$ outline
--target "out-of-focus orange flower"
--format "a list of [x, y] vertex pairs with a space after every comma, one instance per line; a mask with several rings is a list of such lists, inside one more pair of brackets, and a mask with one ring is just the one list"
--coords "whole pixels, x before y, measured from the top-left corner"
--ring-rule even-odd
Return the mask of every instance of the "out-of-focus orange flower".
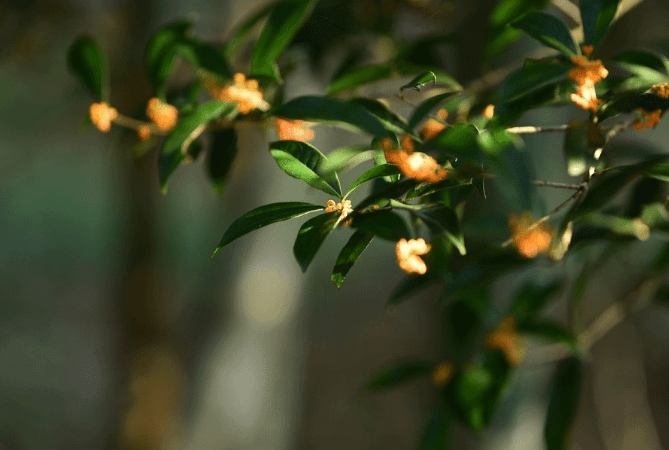
[[118, 114], [117, 110], [104, 102], [94, 103], [90, 105], [89, 112], [90, 118], [93, 124], [102, 132], [108, 132], [111, 128], [112, 121], [117, 118]]
[[602, 80], [608, 76], [608, 71], [603, 65], [600, 60], [594, 60], [590, 61], [586, 56], [573, 56], [571, 60], [575, 67], [567, 73], [568, 78], [577, 83], [577, 88], [576, 93], [570, 95], [571, 100], [583, 109], [593, 111], [601, 104], [601, 100], [596, 97], [595, 84]]
[[431, 248], [431, 245], [426, 243], [423, 238], [415, 239], [411, 239], [407, 240], [403, 238], [396, 243], [396, 254], [399, 267], [403, 270], [409, 273], [425, 274], [427, 270], [427, 266], [420, 256], [429, 252]]
[[281, 140], [292, 140], [306, 142], [314, 138], [314, 132], [309, 126], [309, 124], [301, 120], [291, 120], [280, 118], [276, 118], [275, 121], [278, 138]]
[[648, 112], [642, 109], [637, 109], [637, 113], [638, 112], [643, 115], [643, 119], [636, 120], [634, 124], [634, 129], [639, 130], [646, 128], [654, 127], [658, 125], [660, 121], [662, 112], [661, 108], [652, 112]]
[[176, 107], [162, 101], [158, 98], [154, 97], [149, 100], [147, 104], [146, 113], [147, 117], [160, 129], [167, 132], [176, 126], [178, 114]]
[[141, 125], [137, 128], [137, 132], [138, 138], [142, 141], [144, 141], [148, 140], [151, 136], [151, 130], [149, 125], [143, 124], [145, 125]]
[[534, 258], [540, 253], [547, 253], [550, 249], [551, 244], [553, 237], [553, 233], [551, 229], [543, 223], [535, 224], [530, 214], [527, 213], [520, 217], [513, 215], [509, 218], [509, 226], [511, 230], [511, 239], [514, 246], [521, 255], [527, 258]]
[[650, 92], [655, 95], [664, 99], [669, 99], [669, 83], [661, 83], [651, 87]]
[[401, 149], [393, 149], [392, 141], [388, 138], [384, 138], [381, 142], [381, 145], [384, 150], [384, 154], [387, 162], [397, 165], [401, 173], [418, 181], [426, 181], [429, 183], [434, 183], [446, 179], [448, 175], [447, 171], [437, 163], [435, 159], [424, 153], [414, 151], [414, 144], [409, 135], [403, 135], [401, 142]]
[[484, 117], [490, 120], [491, 119], [492, 119], [494, 115], [495, 107], [493, 104], [488, 104], [490, 105], [487, 105], [482, 114], [483, 116]]
[[454, 365], [449, 362], [445, 362], [439, 364], [435, 366], [432, 372], [432, 380], [435, 386], [440, 387], [444, 387], [453, 376], [454, 372]]
[[429, 118], [425, 123], [422, 128], [420, 132], [421, 137], [425, 140], [433, 139], [436, 136], [447, 127], [445, 124], [433, 118]]
[[487, 348], [499, 350], [503, 352], [509, 364], [514, 365], [520, 364], [524, 358], [524, 346], [521, 338], [517, 332], [515, 319], [512, 317], [507, 317], [502, 320], [494, 331], [487, 336], [485, 344]]
[[211, 83], [208, 87], [213, 97], [219, 100], [235, 103], [240, 114], [246, 114], [256, 109], [263, 111], [267, 111], [270, 107], [269, 103], [264, 100], [257, 81], [252, 79], [247, 80], [244, 74], [240, 73], [236, 73], [233, 78], [233, 83], [221, 86], [215, 83]]
[[589, 44], [585, 44], [581, 46], [582, 53], [587, 56], [589, 56], [593, 54], [594, 50], [594, 46]]

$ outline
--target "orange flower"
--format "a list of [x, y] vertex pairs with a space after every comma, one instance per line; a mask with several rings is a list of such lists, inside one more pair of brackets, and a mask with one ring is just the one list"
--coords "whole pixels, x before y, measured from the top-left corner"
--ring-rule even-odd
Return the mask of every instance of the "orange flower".
[[448, 362], [444, 362], [435, 366], [432, 372], [432, 380], [435, 386], [442, 387], [447, 384], [452, 377], [454, 373], [454, 368], [453, 364]]
[[593, 54], [594, 50], [594, 46], [589, 44], [585, 44], [581, 46], [581, 48], [582, 52], [587, 56], [589, 56]]
[[263, 98], [263, 95], [259, 88], [257, 80], [247, 80], [244, 74], [240, 73], [236, 73], [233, 78], [233, 83], [223, 86], [213, 84], [209, 86], [209, 90], [216, 99], [223, 101], [231, 102], [236, 104], [238, 111], [242, 114], [246, 114], [256, 109], [263, 111], [267, 111], [270, 106]]
[[595, 84], [602, 80], [608, 76], [608, 71], [603, 65], [600, 60], [589, 61], [586, 56], [573, 56], [571, 60], [575, 67], [567, 73], [568, 78], [577, 83], [577, 88], [576, 93], [570, 95], [571, 100], [583, 109], [592, 111], [596, 110], [602, 100], [596, 98]]
[[540, 253], [546, 253], [549, 251], [553, 237], [553, 231], [543, 223], [534, 223], [530, 214], [526, 213], [520, 218], [513, 215], [509, 218], [509, 226], [512, 234], [511, 239], [514, 246], [523, 257], [528, 258], [534, 258]]
[[658, 125], [661, 118], [662, 110], [660, 109], [656, 110], [652, 112], [648, 112], [642, 109], [637, 109], [637, 111], [644, 116], [643, 120], [639, 119], [633, 125], [636, 130], [641, 130], [647, 128], [654, 127]]
[[438, 164], [434, 158], [424, 153], [414, 151], [414, 143], [408, 134], [402, 137], [400, 149], [393, 149], [392, 142], [389, 138], [385, 138], [381, 141], [381, 145], [384, 150], [384, 155], [388, 163], [397, 165], [401, 173], [418, 181], [426, 181], [429, 183], [435, 183], [447, 178], [448, 172]]
[[142, 141], [144, 141], [148, 140], [151, 136], [151, 130], [149, 125], [143, 124], [145, 125], [141, 125], [137, 128], [137, 132], [138, 138]]
[[164, 131], [168, 131], [176, 126], [178, 114], [177, 108], [155, 97], [148, 101], [146, 110], [146, 114], [149, 119], [158, 126], [158, 128]]
[[425, 140], [428, 140], [433, 138], [446, 128], [446, 125], [430, 117], [425, 123], [422, 128], [420, 132], [421, 137]]
[[308, 124], [301, 120], [289, 120], [281, 118], [276, 118], [275, 122], [278, 136], [280, 140], [292, 140], [306, 142], [314, 138], [314, 133], [312, 129], [310, 129]]
[[117, 110], [104, 102], [94, 103], [90, 105], [89, 112], [90, 118], [94, 125], [102, 132], [108, 132], [111, 128], [112, 121], [117, 118], [118, 114]]
[[326, 212], [340, 212], [341, 218], [345, 218], [354, 211], [350, 200], [343, 200], [343, 202], [337, 203], [333, 200], [327, 200], [327, 206], [325, 209]]
[[507, 317], [502, 320], [494, 331], [487, 336], [485, 344], [487, 348], [499, 350], [503, 352], [509, 364], [514, 365], [520, 364], [524, 358], [524, 347], [521, 339], [516, 330], [516, 320], [512, 317]]
[[655, 95], [664, 99], [669, 99], [669, 83], [661, 83], [651, 87], [650, 92]]
[[431, 248], [431, 245], [426, 243], [423, 238], [415, 239], [411, 239], [407, 240], [403, 238], [396, 243], [396, 254], [398, 263], [401, 269], [409, 273], [425, 274], [427, 270], [427, 266], [420, 256], [429, 252]]
[[494, 115], [495, 107], [493, 104], [488, 104], [490, 105], [487, 105], [482, 114], [483, 116], [484, 117], [490, 120], [491, 119], [492, 119]]

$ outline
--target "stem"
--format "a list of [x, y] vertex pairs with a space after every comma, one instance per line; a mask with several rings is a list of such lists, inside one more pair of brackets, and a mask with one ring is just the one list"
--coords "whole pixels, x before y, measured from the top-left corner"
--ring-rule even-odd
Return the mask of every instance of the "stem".
[[124, 115], [119, 113], [113, 121], [117, 125], [136, 130], [142, 126], [148, 126], [152, 134], [159, 134], [163, 135], [166, 134], [165, 132], [152, 123], [138, 120]]
[[558, 188], [575, 190], [579, 190], [583, 189], [583, 184], [572, 184], [555, 182], [549, 181], [537, 180], [533, 180], [532, 183], [537, 186], [550, 187]]
[[538, 127], [532, 126], [525, 126], [511, 127], [506, 129], [507, 132], [514, 134], [529, 134], [545, 132], [561, 132], [566, 131], [569, 127], [569, 125], [559, 125], [555, 126]]

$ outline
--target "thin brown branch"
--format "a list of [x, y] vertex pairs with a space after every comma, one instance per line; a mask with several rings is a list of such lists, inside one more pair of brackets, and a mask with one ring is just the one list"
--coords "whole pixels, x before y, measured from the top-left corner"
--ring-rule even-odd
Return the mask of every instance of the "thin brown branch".
[[562, 132], [566, 131], [569, 127], [569, 125], [558, 125], [556, 126], [548, 126], [542, 127], [538, 126], [525, 126], [511, 127], [506, 129], [507, 132], [514, 134], [529, 134], [547, 132]]
[[574, 190], [579, 190], [583, 189], [583, 184], [574, 184], [554, 182], [550, 181], [538, 180], [533, 180], [532, 183], [537, 186], [549, 187]]

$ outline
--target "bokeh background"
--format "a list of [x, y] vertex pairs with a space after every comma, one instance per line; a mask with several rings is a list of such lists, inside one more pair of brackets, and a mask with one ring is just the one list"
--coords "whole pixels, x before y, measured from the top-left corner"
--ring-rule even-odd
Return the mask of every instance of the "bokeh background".
[[[292, 242], [299, 227], [295, 221], [276, 224], [238, 240], [213, 260], [209, 256], [229, 222], [249, 209], [273, 201], [299, 200], [321, 202], [328, 200], [283, 173], [268, 155], [267, 142], [276, 138], [271, 130], [241, 126], [239, 153], [223, 196], [208, 186], [201, 161], [178, 169], [165, 196], [159, 193], [155, 150], [138, 159], [133, 158], [134, 136], [117, 131], [105, 136], [84, 123], [90, 99], [67, 70], [64, 58], [69, 45], [81, 32], [94, 35], [109, 55], [112, 105], [127, 113], [140, 110], [152, 94], [141, 64], [145, 44], [158, 27], [177, 18], [192, 18], [198, 36], [220, 41], [242, 17], [267, 2], [236, 0], [1, 0], [0, 5], [0, 397], [0, 450], [56, 449], [413, 449], [436, 399], [430, 380], [420, 380], [381, 394], [365, 394], [362, 388], [376, 370], [398, 359], [443, 359], [439, 318], [435, 311], [438, 291], [427, 291], [394, 309], [385, 308], [386, 299], [401, 276], [391, 243], [375, 242], [360, 259], [339, 291], [328, 278], [336, 253], [348, 237], [338, 232], [327, 242], [305, 276], [292, 256]], [[525, 39], [490, 63], [481, 62], [486, 17], [496, 2], [480, 0], [325, 0], [285, 56], [295, 70], [288, 78], [287, 95], [322, 94], [343, 51], [336, 41], [343, 32], [365, 51], [361, 58], [370, 63], [387, 58], [394, 45], [389, 35], [404, 41], [432, 33], [453, 32], [465, 37], [442, 47], [436, 56], [444, 69], [464, 84], [492, 68], [503, 66], [536, 47]], [[618, 326], [594, 347], [583, 385], [578, 417], [570, 440], [574, 449], [669, 449], [669, 308], [649, 305]], [[480, 437], [456, 426], [453, 430], [454, 448], [541, 449], [549, 380], [553, 364], [524, 364], [517, 370], [493, 426]], [[664, 0], [623, 2], [634, 7], [614, 26], [602, 54], [640, 46], [669, 51], [669, 4]], [[591, 320], [608, 305], [635, 265], [635, 254], [622, 252], [588, 288], [583, 318]], [[560, 135], [541, 135], [526, 139], [539, 178], [565, 182]], [[363, 136], [317, 127], [315, 145], [326, 152], [343, 145], [365, 143]], [[665, 122], [656, 129], [616, 140], [616, 145], [666, 146], [669, 128]], [[566, 123], [574, 109], [541, 109], [523, 118], [523, 125]], [[389, 97], [400, 81], [372, 86], [366, 93]], [[564, 193], [541, 191], [548, 206], [561, 202]], [[502, 299], [513, 280], [498, 285]], [[568, 0], [553, 2], [569, 12]], [[548, 313], [561, 315], [559, 306]]]

